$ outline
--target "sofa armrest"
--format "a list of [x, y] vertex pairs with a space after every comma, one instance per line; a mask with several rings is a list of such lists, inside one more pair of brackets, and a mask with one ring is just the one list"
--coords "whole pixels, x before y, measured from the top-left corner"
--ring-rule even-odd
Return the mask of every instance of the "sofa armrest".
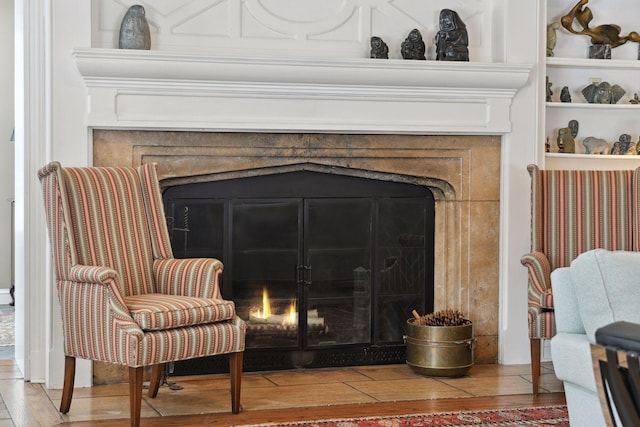
[[554, 270], [551, 274], [551, 279], [554, 296], [556, 329], [558, 333], [562, 332], [567, 333], [582, 334], [586, 334], [580, 314], [577, 297], [574, 288], [571, 274], [570, 267], [564, 267]]
[[557, 333], [551, 340], [551, 352], [555, 376], [563, 382], [567, 382], [578, 385], [596, 394], [596, 384], [591, 355], [590, 342], [586, 334]]

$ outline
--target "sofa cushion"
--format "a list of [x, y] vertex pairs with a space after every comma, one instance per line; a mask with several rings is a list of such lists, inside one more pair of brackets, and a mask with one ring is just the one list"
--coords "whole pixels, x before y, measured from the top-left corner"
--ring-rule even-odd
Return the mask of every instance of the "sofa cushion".
[[618, 251], [610, 251], [603, 249], [595, 249], [582, 254], [573, 261], [570, 268], [580, 313], [587, 336], [591, 342], [595, 342], [595, 331], [599, 328], [615, 321], [624, 320], [631, 322], [640, 323], [640, 252]]

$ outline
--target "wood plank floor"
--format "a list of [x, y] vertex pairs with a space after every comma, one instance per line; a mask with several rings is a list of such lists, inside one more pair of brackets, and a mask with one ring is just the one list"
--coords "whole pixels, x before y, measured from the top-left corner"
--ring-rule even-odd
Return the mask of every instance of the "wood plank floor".
[[[213, 375], [169, 378], [182, 388], [178, 390], [162, 387], [156, 399], [143, 398], [143, 426], [225, 426], [258, 423], [397, 414], [440, 412], [560, 404], [565, 402], [561, 383], [556, 379], [551, 365], [545, 362], [541, 381], [542, 393], [537, 396], [530, 395], [531, 387], [529, 365], [475, 365], [466, 377], [458, 378], [428, 378], [415, 374], [405, 365], [370, 366], [334, 369], [246, 373], [243, 378], [242, 401], [242, 413], [235, 415], [230, 413], [230, 403], [228, 375]], [[108, 385], [76, 390], [69, 414], [61, 415], [57, 410], [60, 400], [61, 390], [48, 390], [42, 385], [22, 381], [20, 373], [12, 360], [0, 360], [0, 427], [9, 426], [128, 426], [128, 388], [126, 384]]]

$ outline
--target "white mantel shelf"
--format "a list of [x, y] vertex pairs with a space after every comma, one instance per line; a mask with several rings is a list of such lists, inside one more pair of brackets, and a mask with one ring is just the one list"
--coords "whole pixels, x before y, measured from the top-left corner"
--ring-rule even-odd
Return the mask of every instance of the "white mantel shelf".
[[368, 133], [501, 134], [510, 132], [510, 104], [517, 91], [527, 83], [532, 66], [526, 64], [385, 60], [381, 59], [334, 59], [255, 57], [225, 57], [194, 53], [85, 48], [72, 51], [76, 65], [88, 89], [90, 107], [87, 123], [94, 128], [116, 128], [239, 131], [304, 131]]

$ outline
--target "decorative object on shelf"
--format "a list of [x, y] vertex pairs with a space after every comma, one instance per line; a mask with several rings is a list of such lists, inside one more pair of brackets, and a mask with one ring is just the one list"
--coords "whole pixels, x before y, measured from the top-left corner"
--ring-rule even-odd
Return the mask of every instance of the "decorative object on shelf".
[[571, 95], [569, 90], [568, 86], [564, 86], [561, 90], [560, 99], [561, 102], [566, 103], [571, 103], [572, 101]]
[[548, 153], [551, 151], [551, 145], [550, 147], [549, 137], [546, 137], [545, 144], [545, 152]]
[[592, 137], [586, 137], [582, 142], [583, 146], [584, 146], [587, 154], [593, 154], [604, 155], [609, 154], [611, 148], [609, 143], [605, 140], [600, 138]]
[[412, 29], [406, 38], [401, 44], [401, 54], [403, 59], [414, 60], [426, 60], [425, 55], [425, 44], [422, 37], [421, 32], [417, 29]]
[[556, 30], [560, 28], [561, 26], [559, 22], [553, 22], [547, 26], [546, 52], [547, 57], [554, 57], [554, 51], [557, 41], [557, 37]]
[[[591, 41], [593, 45], [610, 45], [611, 49], [617, 47], [629, 41], [636, 42], [640, 42], [640, 35], [636, 32], [631, 32], [626, 36], [620, 36], [621, 30], [620, 26], [613, 24], [604, 24], [590, 29], [589, 24], [593, 18], [593, 14], [589, 7], [582, 7], [587, 4], [589, 0], [580, 0], [566, 15], [561, 18], [561, 23], [563, 27], [573, 34], [584, 35], [591, 37]], [[574, 20], [578, 22], [583, 29], [576, 31], [573, 27]]]
[[569, 127], [565, 127], [567, 128], [562, 128], [558, 129], [557, 141], [558, 151], [560, 153], [575, 153], [575, 140]]
[[407, 334], [406, 339], [407, 353], [406, 360], [411, 369], [417, 373], [429, 376], [456, 377], [465, 375], [473, 364], [473, 349], [476, 341], [473, 336], [473, 324], [460, 311], [449, 309], [421, 316], [413, 309], [413, 318], [407, 320]]
[[640, 104], [640, 96], [639, 98], [638, 93], [634, 93], [633, 98], [629, 100], [629, 103], [634, 104]]
[[594, 44], [589, 47], [589, 59], [611, 59], [611, 45], [607, 44]]
[[436, 52], [436, 60], [447, 61], [469, 61], [468, 42], [468, 34], [464, 23], [459, 16], [457, 12], [450, 9], [442, 9], [439, 16], [439, 30], [436, 34], [435, 38]]
[[128, 10], [124, 16], [121, 24], [119, 36], [119, 49], [134, 49], [147, 50], [151, 49], [150, 29], [146, 18], [144, 6], [140, 5], [133, 5]]
[[572, 136], [575, 139], [577, 137], [579, 129], [579, 123], [577, 120], [573, 119], [568, 122], [568, 127]]
[[552, 102], [553, 92], [551, 88], [552, 88], [552, 82], [549, 81], [549, 77], [547, 75], [546, 80], [546, 102]]
[[377, 36], [372, 36], [370, 40], [370, 47], [371, 45], [370, 54], [370, 58], [377, 58], [388, 59], [388, 54], [389, 50], [387, 44], [383, 40], [383, 39]]
[[605, 81], [598, 83], [592, 83], [581, 90], [584, 97], [589, 103], [602, 104], [615, 104], [625, 95], [625, 90], [617, 84], [612, 85]]
[[611, 154], [616, 155], [621, 155], [636, 154], [636, 143], [632, 142], [630, 134], [621, 134], [618, 141], [615, 142], [612, 147]]

